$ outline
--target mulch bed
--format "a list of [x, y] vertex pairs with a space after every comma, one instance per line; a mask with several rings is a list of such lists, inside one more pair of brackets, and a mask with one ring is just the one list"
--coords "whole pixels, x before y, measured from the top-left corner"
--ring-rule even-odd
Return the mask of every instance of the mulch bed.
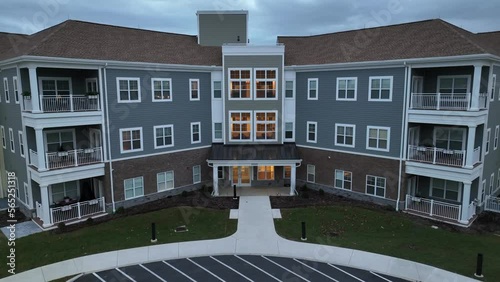
[[[9, 217], [8, 212], [9, 211], [5, 210], [0, 212], [0, 227], [3, 227], [8, 226], [12, 223], [8, 223], [7, 220], [13, 219]], [[15, 218], [17, 221], [17, 223], [19, 223], [30, 220], [23, 214], [23, 213], [18, 210], [20, 209], [16, 209]]]

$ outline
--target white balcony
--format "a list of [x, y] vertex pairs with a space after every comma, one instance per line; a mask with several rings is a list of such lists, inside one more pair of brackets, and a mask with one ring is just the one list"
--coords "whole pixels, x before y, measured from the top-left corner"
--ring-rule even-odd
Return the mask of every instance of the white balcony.
[[[465, 167], [467, 163], [466, 160], [466, 150], [449, 150], [440, 148], [432, 147], [426, 147], [410, 145], [408, 147], [408, 160], [432, 164], [449, 166], [458, 167]], [[480, 147], [477, 147], [474, 151], [472, 165], [474, 165], [480, 162]]]
[[[65, 168], [93, 164], [97, 163], [101, 163], [103, 159], [102, 151], [102, 147], [94, 147], [96, 148], [80, 149], [67, 151], [57, 152], [51, 152], [45, 153], [45, 166], [48, 170]], [[39, 162], [38, 153], [30, 149], [29, 151], [30, 155], [30, 165], [31, 165], [38, 169], [39, 167]]]
[[421, 198], [409, 195], [406, 195], [405, 210], [414, 212], [427, 216], [440, 218], [448, 220], [459, 221], [462, 207], [461, 205], [452, 204], [434, 200], [430, 199]]
[[[426, 110], [449, 111], [471, 111], [472, 99], [471, 93], [411, 93], [410, 109], [419, 110]], [[487, 93], [481, 93], [478, 98], [479, 109], [486, 109], [487, 103]]]
[[487, 196], [485, 200], [485, 210], [494, 212], [499, 213], [500, 213], [500, 198], [491, 196]]
[[[50, 208], [49, 217], [50, 215], [50, 222], [43, 225], [52, 225], [60, 222], [64, 222], [81, 219], [82, 218], [89, 217], [93, 215], [101, 213], [105, 213], [105, 201], [104, 197], [93, 199], [93, 200], [78, 202], [66, 205], [62, 205], [57, 207]], [[50, 207], [43, 207], [40, 203], [36, 202], [36, 208], [37, 216], [42, 219], [43, 209]]]
[[[66, 96], [60, 95], [40, 95], [40, 111], [43, 113], [53, 113], [74, 112], [101, 111], [101, 109], [99, 96], [78, 95], [74, 94], [70, 94]], [[31, 112], [33, 108], [32, 101], [34, 100], [28, 99], [24, 99], [24, 111]]]

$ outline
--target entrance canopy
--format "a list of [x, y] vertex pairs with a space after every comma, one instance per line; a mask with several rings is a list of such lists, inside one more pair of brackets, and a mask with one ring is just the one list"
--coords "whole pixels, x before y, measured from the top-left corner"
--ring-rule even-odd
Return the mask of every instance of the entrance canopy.
[[250, 164], [254, 163], [254, 165], [261, 164], [267, 164], [271, 163], [275, 165], [279, 165], [286, 164], [286, 165], [295, 164], [300, 165], [301, 161], [295, 144], [260, 145], [235, 145], [213, 144], [208, 161], [209, 165], [213, 163], [220, 164], [233, 165]]

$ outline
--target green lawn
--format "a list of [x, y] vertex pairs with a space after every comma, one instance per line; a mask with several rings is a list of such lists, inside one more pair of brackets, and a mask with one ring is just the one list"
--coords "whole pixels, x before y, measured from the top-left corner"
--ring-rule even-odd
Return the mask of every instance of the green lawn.
[[[149, 213], [119, 218], [108, 222], [83, 228], [69, 233], [57, 234], [46, 232], [36, 234], [16, 240], [16, 273], [44, 265], [80, 256], [121, 249], [152, 245], [150, 241], [151, 237], [150, 222], [156, 222], [158, 244], [186, 241], [220, 238], [233, 234], [236, 230], [237, 220], [229, 220], [229, 210], [215, 210], [186, 207], [176, 207]], [[6, 238], [0, 234], [0, 254], [7, 254], [8, 248]], [[182, 233], [174, 233], [173, 228], [185, 224], [190, 231]], [[7, 261], [5, 256], [1, 257], [0, 263], [5, 266]], [[2, 271], [0, 277], [8, 276], [6, 272]]]
[[281, 211], [283, 219], [279, 219], [275, 221], [277, 233], [288, 239], [300, 241], [301, 233], [301, 221], [306, 221], [308, 242], [351, 248], [402, 258], [430, 265], [471, 277], [475, 271], [476, 257], [479, 252], [484, 254], [483, 273], [485, 277], [484, 281], [499, 281], [500, 273], [500, 237], [490, 234], [480, 235], [455, 232], [432, 228], [412, 221], [410, 217], [394, 212], [379, 210], [371, 210], [357, 207], [335, 206], [319, 207], [288, 209]]

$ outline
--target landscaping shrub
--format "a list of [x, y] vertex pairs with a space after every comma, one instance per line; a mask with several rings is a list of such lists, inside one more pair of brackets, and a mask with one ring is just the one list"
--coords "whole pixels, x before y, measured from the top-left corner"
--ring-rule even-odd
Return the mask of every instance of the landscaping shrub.
[[319, 196], [324, 196], [325, 193], [323, 189], [319, 189], [318, 194], [319, 192]]
[[60, 233], [62, 233], [66, 231], [66, 224], [63, 222], [61, 222], [57, 224], [58, 229]]
[[117, 214], [121, 214], [125, 213], [125, 209], [122, 205], [121, 207], [118, 207], [115, 212]]

